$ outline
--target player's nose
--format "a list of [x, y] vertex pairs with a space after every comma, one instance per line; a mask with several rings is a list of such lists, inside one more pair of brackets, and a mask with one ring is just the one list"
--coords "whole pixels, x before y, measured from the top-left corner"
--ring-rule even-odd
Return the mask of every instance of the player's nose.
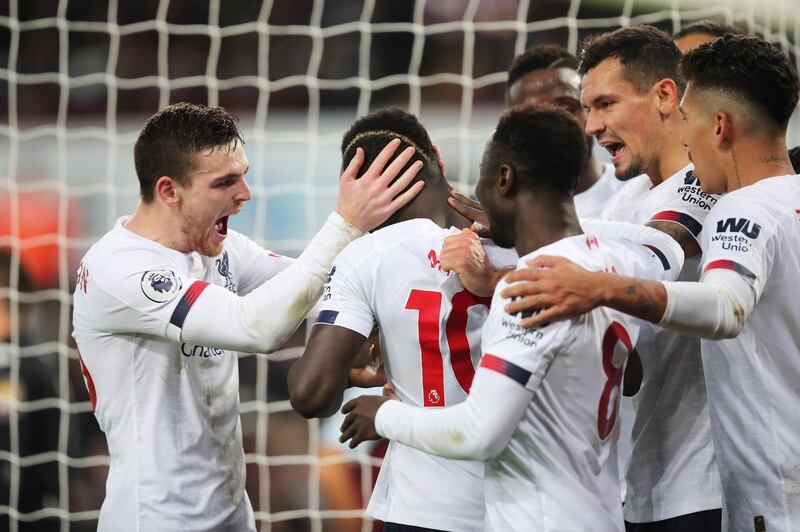
[[252, 198], [252, 193], [246, 179], [242, 179], [240, 188], [237, 192], [234, 198], [237, 201], [243, 202], [248, 201]]
[[585, 132], [587, 136], [596, 136], [600, 133], [605, 129], [605, 125], [602, 119], [598, 113], [594, 111], [590, 109], [586, 112]]

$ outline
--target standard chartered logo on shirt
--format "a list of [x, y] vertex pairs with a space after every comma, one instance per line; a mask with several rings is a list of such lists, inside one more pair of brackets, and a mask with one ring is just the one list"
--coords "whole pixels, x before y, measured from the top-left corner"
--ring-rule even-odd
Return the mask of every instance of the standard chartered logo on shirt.
[[226, 353], [225, 349], [193, 345], [185, 343], [181, 343], [181, 352], [184, 357], [193, 357], [204, 358], [217, 357], [225, 354]]

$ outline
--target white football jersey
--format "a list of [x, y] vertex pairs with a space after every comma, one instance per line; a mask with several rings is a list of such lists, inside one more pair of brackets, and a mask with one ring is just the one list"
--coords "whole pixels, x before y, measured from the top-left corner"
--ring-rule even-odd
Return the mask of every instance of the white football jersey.
[[[508, 301], [499, 295], [508, 284], [502, 281], [497, 288], [483, 333], [481, 366], [503, 373], [535, 393], [506, 448], [495, 458], [486, 462], [485, 478], [488, 531], [519, 530], [553, 531], [572, 530], [620, 531], [624, 529], [618, 475], [616, 442], [619, 432], [617, 419], [624, 369], [628, 355], [637, 341], [640, 320], [602, 306], [574, 320], [554, 322], [537, 329], [523, 329], [518, 322], [529, 313], [510, 315], [503, 310]], [[670, 246], [670, 237], [659, 233], [653, 238], [666, 240], [659, 253], [632, 252], [630, 243], [616, 240], [602, 240], [591, 234], [569, 237], [520, 258], [519, 268], [538, 255], [564, 256], [591, 271], [611, 271], [624, 275], [663, 280], [675, 279], [678, 268], [665, 252]]]
[[755, 293], [761, 296], [737, 338], [718, 341], [703, 340], [703, 357], [708, 387], [712, 426], [724, 496], [724, 506], [731, 531], [754, 530], [754, 522], [761, 516], [768, 532], [800, 531], [800, 314], [798, 310], [800, 273], [800, 176], [790, 175], [770, 178], [726, 194], [711, 211], [706, 221], [702, 239], [704, 272], [719, 268], [733, 270], [751, 282]]
[[[626, 476], [627, 484], [624, 512], [626, 520], [633, 522], [651, 522], [721, 507], [721, 495], [710, 429], [707, 395], [699, 339], [645, 324], [642, 328], [636, 348], [643, 365], [643, 380], [638, 393], [633, 398], [635, 416], [631, 437], [632, 447]], [[652, 219], [679, 223], [699, 239], [705, 218], [719, 197], [703, 192], [689, 165], [655, 187], [646, 175], [635, 177], [618, 193], [606, 214], [607, 219], [643, 224]], [[699, 280], [699, 259], [687, 259], [678, 280], [693, 281]]]
[[616, 193], [625, 185], [625, 182], [616, 178], [614, 166], [608, 163], [603, 163], [603, 172], [598, 180], [588, 189], [574, 196], [574, 201], [577, 215], [582, 218], [601, 218], [603, 213]]
[[293, 260], [272, 254], [230, 229], [222, 254], [214, 257], [180, 253], [125, 229], [121, 218], [113, 229], [92, 246], [80, 263], [74, 301], [74, 331], [84, 376], [98, 423], [106, 435], [111, 461], [98, 527], [99, 531], [256, 530], [252, 509], [245, 492], [245, 468], [240, 420], [237, 353], [223, 349], [183, 343], [179, 340], [184, 318], [207, 284], [216, 284], [242, 296], [287, 267]]
[[[467, 396], [480, 355], [480, 333], [491, 299], [477, 297], [465, 290], [456, 274], [443, 272], [438, 258], [445, 238], [458, 231], [444, 229], [428, 219], [415, 219], [391, 225], [352, 242], [336, 258], [323, 294], [318, 322], [344, 327], [368, 337], [375, 326], [379, 327], [382, 356], [388, 379], [401, 401], [420, 407], [444, 407], [462, 402]], [[379, 520], [445, 530], [483, 530], [483, 463], [451, 460], [434, 456], [391, 441], [366, 513]], [[497, 267], [510, 267], [517, 263], [515, 251], [485, 245], [490, 258]]]

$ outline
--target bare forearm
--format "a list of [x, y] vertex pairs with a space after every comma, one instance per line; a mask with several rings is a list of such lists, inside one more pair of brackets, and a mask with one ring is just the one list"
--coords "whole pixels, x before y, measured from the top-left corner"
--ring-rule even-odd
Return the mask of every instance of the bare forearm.
[[602, 272], [596, 272], [598, 286], [602, 287], [601, 304], [639, 318], [655, 323], [660, 321], [666, 308], [667, 294], [665, 287], [661, 282], [623, 276]]

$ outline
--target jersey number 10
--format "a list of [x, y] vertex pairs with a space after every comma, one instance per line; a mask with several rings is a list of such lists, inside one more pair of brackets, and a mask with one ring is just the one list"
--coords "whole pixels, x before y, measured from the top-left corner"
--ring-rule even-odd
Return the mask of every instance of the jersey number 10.
[[[416, 289], [412, 289], [404, 308], [418, 311], [418, 335], [421, 351], [423, 407], [439, 407], [446, 406], [444, 391], [444, 365], [440, 340], [440, 319], [442, 296], [440, 292]], [[478, 305], [489, 307], [492, 298], [476, 296], [465, 289], [453, 295], [451, 300], [452, 310], [446, 318], [445, 328], [452, 370], [461, 388], [468, 393], [475, 373], [466, 332], [469, 308]]]

